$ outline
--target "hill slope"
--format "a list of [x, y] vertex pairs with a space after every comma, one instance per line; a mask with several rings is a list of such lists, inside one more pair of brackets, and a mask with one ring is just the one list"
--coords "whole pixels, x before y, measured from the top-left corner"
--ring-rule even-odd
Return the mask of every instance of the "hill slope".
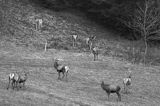
[[[120, 55], [120, 52], [124, 50], [129, 45], [128, 41], [114, 38], [114, 34], [99, 26], [94, 23], [87, 20], [83, 14], [77, 13], [73, 10], [69, 12], [53, 12], [48, 10], [44, 10], [31, 4], [26, 0], [22, 2], [13, 0], [6, 5], [11, 9], [7, 18], [8, 22], [6, 26], [7, 30], [1, 30], [0, 59], [0, 77], [1, 81], [0, 90], [0, 105], [25, 106], [31, 105], [34, 106], [83, 106], [104, 106], [108, 105], [113, 106], [158, 106], [160, 97], [160, 86], [159, 67], [146, 67], [139, 65], [134, 65], [124, 60], [123, 61], [112, 57], [114, 55]], [[7, 90], [6, 87], [8, 83], [8, 74], [11, 72], [21, 72], [24, 71], [29, 71], [29, 78], [26, 83], [26, 88], [18, 91], [11, 89]], [[100, 88], [100, 84], [103, 79], [107, 83], [117, 83], [121, 86], [122, 102], [116, 102], [117, 96], [112, 94], [108, 102], [106, 93]], [[96, 35], [97, 37], [96, 45], [100, 48], [101, 53], [98, 61], [93, 61], [93, 55], [87, 52], [82, 51], [88, 51], [83, 39], [91, 35]], [[53, 66], [54, 58], [58, 58], [62, 59], [61, 63], [64, 64], [69, 65], [70, 69], [68, 79], [68, 81], [64, 80], [57, 80], [57, 73]], [[125, 76], [128, 67], [131, 67], [133, 74], [133, 82], [129, 94], [124, 94], [122, 80]], [[40, 17], [45, 21], [41, 31], [36, 31], [34, 24], [35, 17]], [[73, 34], [79, 35], [79, 39], [76, 47], [72, 49], [71, 36]], [[44, 53], [44, 44], [46, 39], [49, 41], [48, 50]], [[112, 52], [117, 50], [122, 50], [117, 54]], [[59, 49], [68, 49], [66, 50], [57, 50]], [[107, 53], [107, 57], [103, 55]]]
[[[95, 23], [88, 20], [87, 19], [84, 14], [78, 11], [73, 10], [69, 10], [61, 12], [55, 12], [48, 10], [43, 9], [39, 7], [33, 7], [36, 5], [31, 5], [30, 2], [26, 2], [29, 0], [24, 0], [20, 2], [18, 1], [13, 0], [12, 2], [10, 1], [7, 5], [9, 9], [5, 10], [9, 13], [8, 14], [6, 19], [4, 19], [7, 24], [4, 31], [3, 29], [2, 31], [1, 38], [3, 41], [6, 40], [13, 42], [17, 45], [29, 47], [29, 48], [33, 47], [41, 50], [44, 49], [44, 45], [47, 40], [48, 44], [48, 48], [56, 48], [63, 49], [72, 50], [72, 40], [71, 35], [76, 34], [78, 35], [77, 47], [74, 48], [74, 50], [86, 51], [87, 48], [85, 42], [85, 38], [89, 37], [89, 36], [93, 35], [97, 36], [96, 42], [94, 44], [100, 48], [102, 50], [103, 48], [103, 54], [109, 48], [113, 48], [119, 43], [120, 45], [121, 41], [119, 39], [115, 38], [114, 34], [108, 31], [102, 27], [95, 24]], [[39, 18], [43, 19], [43, 27], [38, 32], [35, 28], [35, 18]], [[116, 41], [119, 40], [120, 42]]]
[[[17, 48], [11, 49], [1, 49], [0, 56], [1, 59], [0, 64], [1, 68], [0, 75], [1, 82], [0, 89], [0, 93], [1, 105], [26, 106], [30, 105], [37, 106], [65, 106], [103, 106], [107, 105], [114, 106], [148, 106], [158, 106], [160, 102], [159, 101], [160, 96], [159, 92], [160, 88], [159, 86], [160, 82], [159, 71], [159, 67], [145, 67], [138, 65], [134, 65], [127, 63], [129, 62], [115, 60], [115, 59], [101, 55], [98, 61], [93, 61], [92, 56], [88, 54], [84, 53], [76, 53], [70, 52], [63, 50], [59, 51], [55, 50], [50, 50], [46, 53], [42, 52], [35, 52], [21, 48]], [[6, 88], [8, 83], [8, 79], [7, 75], [11, 72], [16, 72], [14, 71], [20, 72], [25, 71], [29, 71], [29, 78], [26, 83], [26, 88], [22, 89], [18, 91], [10, 89], [8, 91]], [[107, 96], [105, 92], [101, 89], [100, 84], [103, 79], [107, 83], [116, 83], [120, 85], [122, 89], [121, 92], [122, 98], [122, 102], [117, 102], [117, 95], [114, 94], [110, 96], [110, 101], [107, 100]], [[61, 63], [64, 64], [69, 65], [70, 69], [68, 79], [68, 81], [64, 80], [57, 80], [58, 75], [56, 71], [53, 66], [54, 59], [55, 57], [62, 59]], [[130, 89], [129, 88], [130, 94], [124, 94], [122, 80], [126, 75], [125, 74], [127, 71], [127, 67], [131, 67], [133, 74], [132, 85]]]

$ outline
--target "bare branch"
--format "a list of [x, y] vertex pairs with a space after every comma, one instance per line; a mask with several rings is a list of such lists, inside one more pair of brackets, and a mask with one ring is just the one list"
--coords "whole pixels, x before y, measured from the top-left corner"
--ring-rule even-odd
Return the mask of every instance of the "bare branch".
[[149, 35], [156, 34], [156, 33], [160, 33], [160, 29], [157, 29], [157, 30], [150, 32]]
[[146, 30], [148, 30], [152, 27], [158, 22], [160, 21], [156, 19], [154, 21], [153, 19], [151, 23], [149, 23], [149, 24], [146, 28]]
[[140, 13], [144, 14], [144, 10], [142, 8], [138, 3], [137, 5], [139, 12]]

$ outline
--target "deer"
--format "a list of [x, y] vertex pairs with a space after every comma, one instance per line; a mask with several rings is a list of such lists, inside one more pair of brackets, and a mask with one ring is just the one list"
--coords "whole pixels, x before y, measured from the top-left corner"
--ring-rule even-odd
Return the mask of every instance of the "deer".
[[72, 35], [72, 39], [73, 47], [77, 46], [76, 45], [76, 43], [78, 36], [79, 35]]
[[128, 93], [128, 89], [130, 85], [131, 87], [131, 80], [132, 82], [131, 78], [132, 74], [130, 73], [132, 73], [129, 69], [128, 73], [130, 74], [125, 78], [123, 78], [123, 82], [124, 88], [125, 93]]
[[[23, 89], [25, 86], [25, 82], [26, 82], [28, 78], [28, 74], [30, 73], [24, 72], [20, 75], [19, 74], [19, 78], [17, 82], [19, 85], [22, 84], [23, 84]], [[20, 87], [21, 89], [21, 86]]]
[[94, 60], [95, 62], [97, 58], [98, 61], [98, 47], [93, 47], [92, 50], [92, 52], [94, 56]]
[[35, 20], [36, 24], [36, 30], [40, 30], [42, 28], [43, 20], [38, 18]]
[[111, 93], [116, 93], [118, 97], [118, 100], [121, 101], [121, 96], [120, 91], [121, 89], [119, 85], [109, 84], [104, 84], [104, 81], [102, 81], [101, 86], [102, 89], [106, 92], [108, 96], [108, 101], [109, 99], [109, 97]]
[[20, 74], [16, 72], [14, 73], [10, 73], [9, 76], [9, 81], [7, 89], [8, 90], [10, 85], [10, 83], [13, 89], [16, 88], [17, 88], [17, 91], [19, 89], [18, 86], [19, 88], [18, 84], [19, 86], [22, 82], [24, 88], [25, 84], [25, 83], [28, 77], [27, 76], [28, 73], [24, 72], [25, 73]]
[[96, 38], [96, 36], [91, 36], [87, 38], [86, 39], [86, 43], [88, 46], [90, 51], [91, 51], [93, 44], [93, 42]]
[[8, 77], [9, 82], [7, 87], [7, 91], [9, 88], [11, 83], [11, 85], [13, 90], [16, 86], [17, 88], [17, 82], [19, 78], [19, 76], [17, 72], [14, 73], [10, 73]]
[[[69, 67], [65, 65], [62, 65], [58, 63], [59, 61], [59, 59], [55, 59], [54, 66], [55, 70], [56, 69], [58, 73], [58, 79], [62, 79], [63, 79], [65, 75], [66, 77], [67, 80], [67, 76], [69, 71]], [[61, 72], [63, 75], [63, 77], [61, 78], [60, 77]]]

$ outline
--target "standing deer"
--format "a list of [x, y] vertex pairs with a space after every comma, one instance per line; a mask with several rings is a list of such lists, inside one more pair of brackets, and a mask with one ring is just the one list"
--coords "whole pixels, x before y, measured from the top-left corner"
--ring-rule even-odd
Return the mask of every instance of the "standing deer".
[[[23, 88], [25, 85], [25, 83], [28, 77], [27, 73], [28, 74], [29, 73], [24, 72], [20, 74], [21, 73], [14, 72], [16, 73], [10, 73], [9, 76], [9, 81], [7, 89], [9, 89], [10, 83], [13, 89], [16, 87], [18, 91], [19, 86], [17, 85], [23, 84]], [[21, 86], [20, 85], [20, 87], [21, 87]]]
[[62, 72], [63, 76], [61, 79], [63, 79], [65, 75], [66, 77], [66, 81], [67, 79], [67, 75], [69, 71], [69, 66], [63, 65], [62, 66], [59, 62], [59, 59], [55, 59], [54, 66], [55, 70], [56, 69], [58, 73], [58, 79], [60, 79], [60, 75]]
[[[26, 82], [28, 78], [28, 74], [30, 74], [28, 72], [24, 72], [20, 74], [19, 77], [18, 82], [16, 82], [20, 85], [23, 84], [23, 89], [25, 86], [25, 82]], [[21, 85], [20, 88], [22, 87]]]
[[94, 62], [97, 58], [98, 61], [98, 48], [97, 47], [93, 47], [92, 50], [92, 52], [94, 56]]
[[17, 72], [13, 73], [10, 73], [8, 78], [9, 80], [9, 81], [7, 88], [8, 91], [10, 85], [11, 84], [13, 90], [16, 86], [17, 88], [17, 82], [19, 78], [19, 76]]
[[125, 78], [123, 80], [124, 89], [125, 93], [127, 93], [129, 88], [129, 86], [131, 86], [132, 79], [131, 81], [132, 73], [132, 71], [130, 69], [128, 72], [128, 76]]
[[118, 100], [121, 101], [121, 96], [120, 92], [121, 88], [119, 85], [109, 84], [105, 84], [104, 81], [102, 81], [101, 86], [102, 89], [106, 92], [108, 96], [108, 101], [109, 99], [109, 97], [111, 93], [116, 93], [118, 97]]
[[90, 51], [91, 51], [93, 44], [93, 42], [96, 38], [96, 36], [91, 36], [88, 38], [86, 38], [86, 43], [88, 46]]
[[35, 20], [36, 24], [36, 29], [37, 31], [41, 29], [42, 28], [43, 20], [38, 18]]
[[73, 47], [77, 46], [76, 45], [76, 43], [78, 36], [79, 35], [72, 35], [72, 37]]

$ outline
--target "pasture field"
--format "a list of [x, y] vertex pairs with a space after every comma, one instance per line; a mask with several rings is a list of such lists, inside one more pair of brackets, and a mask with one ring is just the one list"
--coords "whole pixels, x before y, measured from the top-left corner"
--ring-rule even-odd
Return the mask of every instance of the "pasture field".
[[[0, 3], [1, 11], [7, 14], [4, 19], [0, 21], [3, 24], [7, 23], [2, 26], [0, 33], [0, 106], [160, 106], [160, 67], [156, 66], [147, 66], [132, 64], [130, 62], [135, 59], [137, 64], [141, 63], [141, 58], [143, 55], [143, 45], [141, 41], [133, 42], [122, 38], [120, 34], [109, 30], [88, 19], [85, 14], [74, 10], [68, 10], [60, 12], [54, 12], [50, 10], [42, 8], [35, 4], [30, 2], [30, 0], [9, 0], [7, 4]], [[30, 72], [24, 89], [17, 90], [7, 89], [9, 73], [14, 72], [20, 73], [24, 71]], [[110, 100], [108, 100], [106, 92], [101, 89], [101, 81], [111, 84], [113, 83], [121, 85], [121, 92], [122, 102], [117, 102], [117, 94], [110, 94]], [[58, 74], [53, 66], [55, 57], [61, 59], [61, 64], [69, 65], [70, 69], [68, 79], [57, 80]], [[98, 61], [93, 61], [93, 55], [88, 52], [86, 46], [85, 39], [91, 35], [96, 35], [95, 46], [99, 47], [100, 53]], [[125, 75], [129, 66], [133, 72], [132, 85], [128, 94], [125, 94], [123, 90], [123, 78], [127, 76]], [[158, 62], [160, 53], [159, 48], [148, 48], [149, 54], [147, 57], [151, 63]], [[34, 20], [37, 16], [44, 20], [44, 23], [41, 31], [36, 31], [34, 25]], [[79, 36], [75, 48], [72, 47], [71, 35], [76, 34]], [[48, 42], [47, 51], [44, 53], [44, 48], [46, 41]], [[133, 54], [133, 46], [137, 51], [134, 57]]]
[[[159, 67], [155, 67], [151, 66], [149, 67], [145, 67], [141, 65], [134, 65], [129, 63], [125, 61], [117, 60], [110, 57], [100, 55], [98, 61], [93, 61], [93, 56], [89, 53], [79, 53], [62, 50], [49, 50], [46, 52], [31, 51], [23, 48], [14, 47], [16, 48], [1, 48], [0, 55], [0, 106], [159, 106], [160, 102], [160, 74]], [[8, 83], [8, 77], [7, 75], [11, 72], [16, 72], [29, 71], [29, 77], [26, 83], [26, 87], [17, 91], [11, 89], [7, 90], [6, 88]], [[109, 102], [107, 99], [107, 94], [101, 89], [100, 84], [103, 79], [107, 83], [118, 83], [121, 87], [121, 91], [122, 101], [117, 103], [117, 94], [111, 94]], [[69, 66], [70, 68], [68, 80], [57, 80], [58, 75], [56, 71], [53, 66], [54, 58], [58, 58], [62, 59], [61, 63]], [[133, 73], [132, 84], [129, 94], [125, 94], [123, 90], [123, 86], [122, 81], [127, 71], [127, 67], [131, 67]]]

